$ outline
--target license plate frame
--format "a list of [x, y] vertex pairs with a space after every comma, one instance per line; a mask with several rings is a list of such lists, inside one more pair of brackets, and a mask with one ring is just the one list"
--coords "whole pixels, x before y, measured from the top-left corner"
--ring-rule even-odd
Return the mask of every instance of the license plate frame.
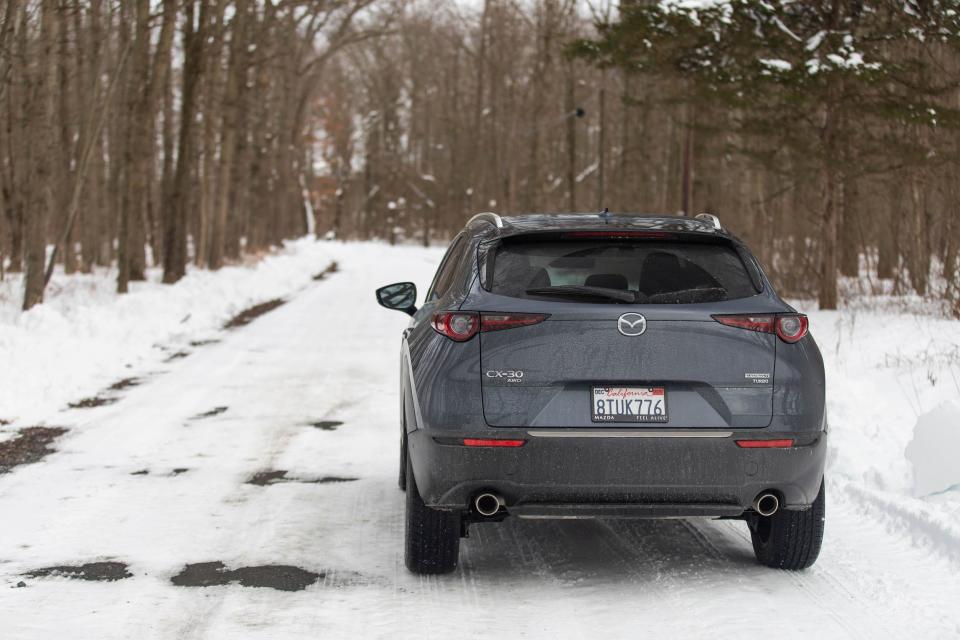
[[661, 386], [644, 386], [592, 385], [590, 397], [590, 414], [593, 422], [606, 424], [613, 423], [667, 423], [669, 419], [666, 388]]

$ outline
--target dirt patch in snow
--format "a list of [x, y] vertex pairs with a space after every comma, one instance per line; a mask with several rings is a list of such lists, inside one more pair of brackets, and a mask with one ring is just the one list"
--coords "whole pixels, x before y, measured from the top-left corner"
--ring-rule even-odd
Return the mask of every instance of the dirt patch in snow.
[[125, 562], [105, 561], [75, 565], [65, 565], [42, 568], [23, 574], [32, 578], [51, 577], [64, 577], [72, 579], [91, 581], [116, 581], [132, 577]]
[[358, 480], [359, 478], [331, 476], [326, 476], [319, 478], [299, 478], [287, 476], [288, 471], [284, 470], [268, 470], [255, 473], [246, 483], [258, 486], [265, 486], [274, 484], [285, 483], [324, 484], [333, 483], [350, 482]]
[[219, 406], [212, 409], [202, 413], [196, 415], [189, 419], [193, 420], [198, 420], [213, 417], [222, 414], [228, 410], [228, 406]]
[[115, 394], [122, 392], [130, 388], [138, 386], [143, 383], [142, 379], [134, 377], [128, 377], [120, 380], [114, 383], [95, 396], [67, 404], [69, 409], [87, 409], [99, 407], [112, 404], [118, 402], [121, 398]]
[[[167, 476], [178, 476], [185, 473], [189, 472], [191, 470], [188, 468], [174, 468]], [[151, 474], [150, 469], [141, 469], [130, 473], [130, 475], [135, 476], [146, 476]]]
[[11, 424], [12, 423], [10, 420], [0, 419], [0, 426], [6, 426]]
[[333, 431], [344, 423], [342, 421], [330, 420], [323, 420], [319, 421], [310, 423], [310, 426], [319, 429], [327, 431]]
[[112, 404], [117, 402], [119, 398], [98, 395], [93, 397], [85, 399], [75, 402], [67, 404], [70, 409], [89, 409]]
[[68, 430], [60, 427], [29, 427], [19, 430], [16, 437], [0, 442], [0, 474], [7, 473], [17, 466], [35, 463], [56, 450], [48, 446]]
[[324, 279], [329, 275], [336, 273], [339, 269], [337, 261], [332, 261], [325, 269], [318, 273], [313, 276], [313, 281], [320, 281]]
[[217, 339], [205, 339], [203, 340], [196, 340], [189, 343], [191, 347], [199, 347], [211, 345], [221, 342], [221, 340]]
[[175, 586], [196, 587], [221, 586], [236, 583], [246, 587], [262, 587], [285, 591], [300, 591], [324, 578], [326, 574], [312, 572], [295, 566], [285, 565], [265, 565], [228, 569], [223, 562], [216, 562], [187, 564], [182, 571], [170, 580]]
[[181, 351], [174, 353], [165, 359], [164, 362], [168, 363], [171, 362], [188, 357], [190, 354], [190, 352], [184, 351]]
[[142, 382], [142, 380], [138, 378], [125, 378], [109, 386], [107, 391], [119, 392], [134, 387], [139, 386]]
[[233, 329], [245, 326], [261, 316], [285, 304], [286, 300], [278, 298], [266, 302], [255, 305], [243, 311], [234, 317], [224, 325], [223, 329]]

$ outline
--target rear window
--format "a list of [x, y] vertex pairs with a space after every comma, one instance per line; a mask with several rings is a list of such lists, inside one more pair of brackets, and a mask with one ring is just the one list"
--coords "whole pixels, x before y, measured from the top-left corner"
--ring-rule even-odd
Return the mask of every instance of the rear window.
[[627, 240], [555, 241], [514, 241], [505, 241], [496, 252], [488, 280], [490, 291], [502, 295], [521, 298], [620, 303], [673, 304], [722, 301], [753, 296], [757, 291], [741, 258], [731, 246], [718, 244]]

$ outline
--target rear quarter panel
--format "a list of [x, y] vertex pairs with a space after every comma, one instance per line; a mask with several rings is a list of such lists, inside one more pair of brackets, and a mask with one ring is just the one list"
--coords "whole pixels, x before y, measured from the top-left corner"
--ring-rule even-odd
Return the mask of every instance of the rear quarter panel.
[[475, 338], [466, 342], [455, 342], [436, 333], [428, 321], [416, 326], [407, 337], [410, 362], [406, 383], [413, 386], [406, 395], [412, 401], [414, 395], [418, 401], [419, 412], [407, 412], [407, 429], [467, 429], [484, 428], [480, 383], [480, 356], [479, 341]]
[[818, 347], [812, 335], [808, 335], [795, 344], [789, 344], [778, 339], [776, 350], [775, 381], [772, 429], [782, 431], [817, 431], [826, 429], [825, 394], [825, 375], [822, 357]]
[[435, 312], [459, 310], [468, 292], [477, 279], [476, 262], [476, 251], [478, 239], [468, 239], [469, 244], [458, 267], [458, 272], [448, 293], [437, 300], [428, 300], [414, 316], [405, 335], [402, 358], [408, 363], [402, 377], [407, 431], [418, 429], [470, 429], [485, 428], [480, 387], [480, 350], [478, 337], [465, 342], [456, 342], [438, 334], [432, 327], [431, 320]]

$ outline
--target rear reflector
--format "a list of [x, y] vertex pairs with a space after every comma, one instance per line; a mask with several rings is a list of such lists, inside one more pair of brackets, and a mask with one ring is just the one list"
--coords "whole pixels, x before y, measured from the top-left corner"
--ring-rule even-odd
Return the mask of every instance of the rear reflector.
[[735, 441], [738, 446], [742, 448], [789, 448], [793, 446], [795, 440], [789, 439], [766, 439], [764, 440], [737, 440]]
[[675, 234], [657, 231], [639, 231], [618, 230], [614, 231], [579, 231], [564, 233], [561, 238], [568, 239], [626, 239], [641, 238], [660, 239], [673, 238]]
[[463, 441], [463, 445], [471, 447], [522, 447], [526, 442], [526, 440], [508, 439], [483, 439], [465, 438]]
[[783, 341], [787, 343], [795, 343], [802, 339], [808, 332], [809, 322], [807, 316], [800, 314], [778, 314], [776, 315], [713, 315], [713, 319], [724, 325], [753, 331], [768, 333], [774, 333]]
[[547, 314], [529, 314], [525, 313], [507, 314], [494, 314], [482, 313], [481, 317], [480, 332], [486, 332], [509, 329], [537, 324], [545, 320], [550, 316]]

